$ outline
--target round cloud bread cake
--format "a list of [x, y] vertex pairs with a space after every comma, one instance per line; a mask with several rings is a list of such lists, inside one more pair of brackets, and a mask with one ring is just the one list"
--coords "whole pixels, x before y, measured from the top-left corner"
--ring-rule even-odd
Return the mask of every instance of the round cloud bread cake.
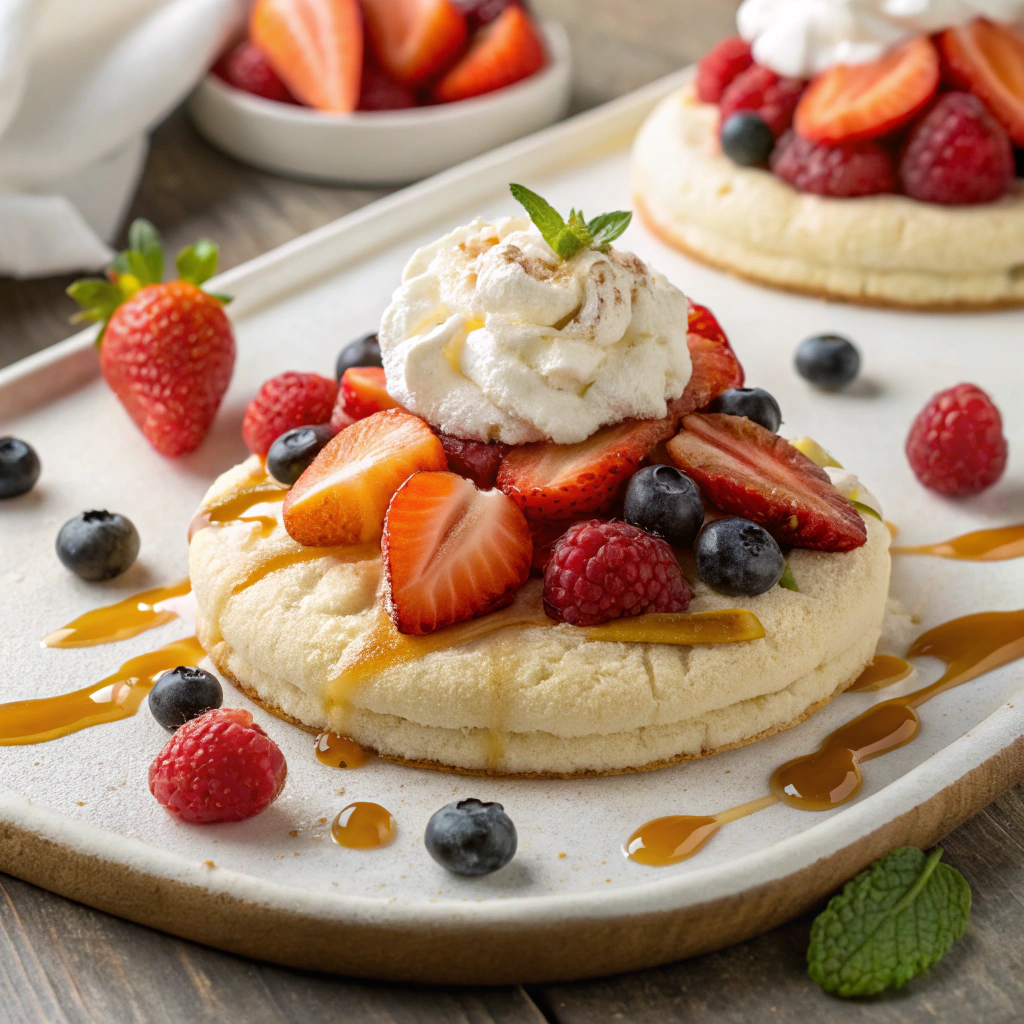
[[994, 203], [957, 207], [927, 204], [896, 194], [846, 199], [803, 194], [768, 171], [739, 167], [721, 153], [717, 135], [719, 120], [717, 106], [699, 102], [689, 86], [664, 99], [643, 124], [634, 144], [632, 170], [635, 207], [651, 230], [669, 244], [702, 261], [756, 281], [799, 292], [863, 303], [911, 308], [956, 309], [992, 308], [1024, 305], [1024, 187], [1019, 180], [1010, 196]]
[[[380, 556], [373, 548], [342, 552], [300, 548], [278, 523], [269, 531], [256, 522], [237, 521], [199, 531], [190, 544], [190, 573], [197, 606], [197, 635], [218, 668], [261, 705], [309, 729], [335, 731], [396, 761], [463, 772], [566, 777], [648, 770], [747, 743], [799, 723], [851, 683], [871, 659], [881, 631], [889, 580], [889, 534], [880, 521], [867, 517], [868, 542], [844, 555], [793, 549], [788, 559], [801, 592], [776, 588], [756, 598], [731, 599], [705, 588], [690, 564], [683, 569], [695, 589], [691, 612], [742, 606], [757, 615], [767, 632], [764, 639], [731, 644], [693, 646], [585, 641], [579, 630], [567, 625], [516, 626], [370, 674], [351, 686], [336, 681], [349, 644], [362, 644], [379, 619]], [[204, 500], [204, 506], [218, 505], [265, 477], [255, 457], [218, 478]], [[544, 622], [540, 580], [531, 580], [508, 613]], [[305, 559], [251, 579], [298, 554]]]

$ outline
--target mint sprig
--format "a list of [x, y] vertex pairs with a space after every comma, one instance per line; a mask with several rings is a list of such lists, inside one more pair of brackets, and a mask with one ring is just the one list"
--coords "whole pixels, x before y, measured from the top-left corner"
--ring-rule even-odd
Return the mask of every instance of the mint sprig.
[[564, 219], [546, 200], [523, 185], [512, 183], [509, 188], [513, 196], [524, 208], [544, 239], [556, 254], [563, 259], [568, 260], [583, 248], [593, 248], [606, 253], [610, 243], [622, 235], [631, 221], [632, 213], [627, 211], [617, 211], [599, 215], [588, 222], [582, 211], [571, 209], [568, 220]]
[[813, 923], [807, 957], [809, 974], [825, 991], [842, 997], [867, 996], [900, 987], [938, 962], [966, 929], [971, 903], [970, 886], [957, 870], [940, 862], [943, 850], [936, 848], [929, 856], [914, 847], [903, 847], [880, 859], [845, 885]]
[[[106, 324], [116, 309], [142, 288], [162, 282], [164, 269], [164, 247], [159, 233], [149, 221], [139, 217], [129, 227], [129, 247], [116, 256], [105, 277], [79, 279], [67, 288], [67, 294], [81, 307], [71, 322], [101, 322], [103, 326], [96, 343], [101, 343]], [[204, 239], [180, 251], [175, 261], [179, 279], [199, 287], [217, 272], [218, 246]], [[231, 301], [230, 296], [209, 293], [225, 304]]]

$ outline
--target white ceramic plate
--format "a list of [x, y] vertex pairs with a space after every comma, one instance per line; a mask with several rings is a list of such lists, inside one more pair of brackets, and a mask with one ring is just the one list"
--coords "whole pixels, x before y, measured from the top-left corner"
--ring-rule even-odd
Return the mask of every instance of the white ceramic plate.
[[[805, 724], [768, 740], [696, 763], [639, 775], [579, 781], [501, 781], [459, 777], [376, 762], [347, 773], [318, 764], [309, 735], [256, 709], [256, 718], [281, 745], [289, 764], [288, 787], [266, 814], [237, 825], [192, 827], [171, 821], [146, 790], [146, 766], [167, 737], [147, 713], [32, 747], [6, 747], [0, 753], [0, 869], [135, 920], [253, 956], [344, 973], [441, 982], [499, 982], [581, 977], [662, 962], [741, 938], [803, 910], [874, 857], [899, 844], [932, 842], [1021, 775], [1024, 662], [1016, 662], [935, 699], [922, 709], [923, 729], [916, 742], [865, 765], [863, 795], [837, 811], [815, 815], [778, 805], [724, 828], [697, 857], [669, 869], [647, 868], [623, 858], [622, 843], [644, 820], [669, 813], [710, 813], [765, 794], [771, 769], [790, 757], [813, 750], [823, 735], [879, 698], [872, 694], [843, 695]], [[28, 438], [40, 451], [45, 473], [32, 494], [0, 505], [0, 599], [3, 603], [0, 668], [4, 700], [57, 694], [99, 679], [128, 659], [187, 633], [179, 621], [115, 646], [66, 651], [40, 648], [40, 637], [90, 608], [186, 573], [185, 525], [213, 476], [245, 455], [238, 429], [245, 404], [265, 378], [290, 368], [330, 373], [338, 348], [376, 323], [413, 248], [478, 213], [495, 217], [515, 210], [506, 182], [527, 182], [560, 208], [582, 207], [590, 214], [629, 206], [628, 145], [645, 112], [680, 79], [674, 78], [383, 200], [220, 277], [216, 290], [230, 292], [240, 352], [235, 377], [214, 431], [196, 455], [170, 462], [153, 453], [99, 378], [88, 332], [0, 373], [0, 431]], [[785, 416], [784, 434], [812, 434], [863, 477], [912, 545], [1020, 520], [1024, 496], [1024, 423], [1017, 394], [1024, 370], [1020, 312], [965, 315], [905, 314], [829, 304], [748, 285], [687, 261], [634, 224], [622, 241], [719, 314], [747, 369], [748, 379], [777, 395]], [[1001, 485], [971, 502], [945, 502], [917, 485], [901, 452], [910, 419], [932, 393], [966, 377], [988, 389], [1007, 414], [1013, 462]], [[1024, 561], [977, 565], [908, 557], [895, 563], [892, 589], [926, 628], [970, 612], [1015, 608], [1024, 592]], [[503, 802], [518, 827], [521, 847], [512, 865], [492, 877], [470, 881], [448, 875], [427, 856], [421, 840], [428, 817], [441, 805], [467, 795]], [[91, 507], [109, 507], [131, 516], [143, 537], [141, 560], [124, 578], [102, 586], [85, 585], [61, 569], [52, 549], [61, 522]], [[827, 396], [808, 387], [790, 367], [794, 347], [805, 335], [835, 329], [854, 337], [865, 355], [863, 378], [849, 393]], [[392, 846], [372, 852], [343, 851], [328, 838], [329, 819], [351, 800], [379, 801], [396, 815], [400, 835]], [[919, 683], [938, 677], [938, 663], [921, 660]], [[228, 687], [227, 704], [249, 704]]]
[[530, 78], [490, 94], [454, 103], [404, 110], [336, 114], [270, 101], [231, 87], [211, 72], [189, 99], [188, 110], [198, 129], [214, 145], [242, 161], [281, 174], [335, 183], [400, 184], [426, 177], [551, 124], [567, 112], [571, 87], [571, 56], [566, 32], [557, 22], [542, 25], [549, 56], [549, 64]]

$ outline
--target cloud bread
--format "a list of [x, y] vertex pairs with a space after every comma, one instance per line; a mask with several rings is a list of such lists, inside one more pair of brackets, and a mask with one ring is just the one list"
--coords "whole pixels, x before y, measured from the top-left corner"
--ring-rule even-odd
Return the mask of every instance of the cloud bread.
[[1013, 193], [998, 202], [962, 207], [934, 205], [895, 195], [842, 199], [803, 194], [767, 171], [738, 167], [721, 153], [717, 138], [719, 119], [717, 107], [699, 102], [689, 86], [669, 96], [652, 112], [638, 134], [632, 156], [632, 183], [636, 209], [647, 225], [667, 243], [700, 260], [763, 283], [818, 296], [896, 307], [955, 309], [988, 308], [1024, 305], [1024, 185], [1018, 180]]
[[[871, 659], [881, 631], [889, 579], [888, 531], [870, 516], [866, 545], [843, 555], [794, 549], [788, 559], [800, 587], [799, 594], [777, 587], [759, 597], [733, 599], [710, 591], [684, 561], [684, 573], [695, 589], [691, 612], [740, 606], [754, 611], [766, 629], [765, 639], [732, 644], [685, 647], [653, 644], [588, 642], [572, 626], [511, 627], [382, 671], [352, 685], [335, 682], [347, 646], [362, 640], [377, 621], [381, 558], [372, 547], [343, 552], [301, 548], [281, 528], [240, 521], [199, 530], [190, 545], [190, 572], [197, 605], [197, 634], [216, 665], [257, 702], [311, 730], [327, 729], [347, 735], [389, 759], [458, 771], [565, 777], [646, 770], [750, 742], [798, 723], [851, 683]], [[203, 502], [215, 506], [264, 477], [255, 457], [218, 478]], [[540, 581], [533, 580], [520, 592], [514, 609], [544, 622]], [[296, 556], [305, 558], [251, 581], [257, 568]]]

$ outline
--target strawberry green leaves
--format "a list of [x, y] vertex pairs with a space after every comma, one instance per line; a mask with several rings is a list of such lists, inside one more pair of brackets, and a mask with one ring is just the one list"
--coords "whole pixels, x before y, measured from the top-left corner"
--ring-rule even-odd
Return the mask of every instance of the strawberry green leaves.
[[593, 248], [606, 253], [609, 245], [625, 231], [633, 215], [627, 211], [617, 211], [600, 215], [588, 222], [581, 211], [571, 209], [568, 222], [544, 199], [523, 185], [512, 183], [509, 187], [513, 197], [522, 205], [545, 240], [555, 253], [563, 259], [568, 260], [583, 248]]
[[813, 922], [807, 957], [810, 976], [828, 992], [844, 997], [872, 995], [900, 987], [938, 962], [966, 929], [971, 903], [971, 891], [961, 873], [940, 862], [942, 850], [937, 848], [928, 856], [914, 847], [903, 847], [886, 856], [852, 879]]
[[[104, 326], [116, 309], [142, 288], [161, 283], [164, 271], [164, 247], [159, 233], [149, 221], [139, 217], [129, 227], [129, 247], [118, 255], [104, 278], [89, 278], [78, 280], [68, 287], [67, 294], [81, 307], [71, 322], [101, 322]], [[200, 286], [216, 273], [219, 248], [211, 241], [204, 239], [178, 253], [176, 263], [179, 279]], [[212, 293], [223, 303], [231, 301], [229, 296]], [[102, 330], [97, 339], [97, 345], [102, 341]]]

